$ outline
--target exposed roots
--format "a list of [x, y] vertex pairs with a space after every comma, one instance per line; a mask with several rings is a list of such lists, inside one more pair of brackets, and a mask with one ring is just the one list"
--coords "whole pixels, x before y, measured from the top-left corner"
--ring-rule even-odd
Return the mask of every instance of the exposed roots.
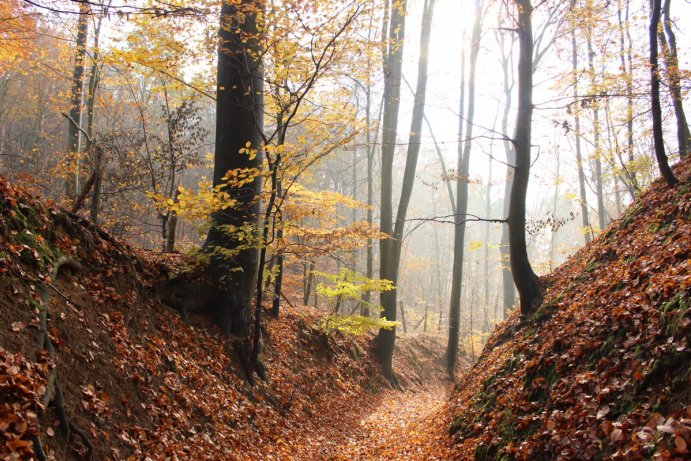
[[[47, 379], [46, 391], [41, 402], [43, 408], [53, 406], [60, 423], [60, 429], [64, 440], [68, 443], [72, 433], [77, 435], [87, 450], [85, 458], [90, 460], [93, 450], [93, 446], [85, 432], [78, 428], [70, 420], [65, 409], [64, 396], [57, 377], [56, 352], [50, 337], [47, 324], [47, 311], [50, 299], [48, 288], [52, 288], [58, 292], [52, 285], [45, 284], [40, 288], [41, 304], [41, 310], [39, 314], [39, 333], [37, 347], [39, 351], [46, 351], [54, 366], [52, 368]], [[81, 264], [71, 259], [62, 257], [57, 262], [51, 275], [51, 280], [55, 280], [62, 269], [68, 269], [75, 271], [81, 270]], [[34, 453], [39, 460], [48, 460], [41, 442], [40, 438], [37, 434], [33, 439]]]

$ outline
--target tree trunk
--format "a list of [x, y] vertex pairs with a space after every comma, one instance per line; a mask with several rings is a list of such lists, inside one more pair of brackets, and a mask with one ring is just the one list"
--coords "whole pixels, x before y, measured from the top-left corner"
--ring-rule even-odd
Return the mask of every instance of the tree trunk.
[[594, 171], [594, 178], [596, 186], [598, 217], [599, 230], [602, 231], [608, 222], [604, 201], [603, 180], [601, 154], [601, 140], [599, 110], [599, 96], [596, 92], [596, 74], [594, 64], [594, 57], [595, 53], [592, 46], [592, 25], [588, 23], [587, 32], [587, 37], [588, 63], [591, 80], [591, 88], [590, 95], [592, 99], [591, 106], [593, 117], [593, 161], [595, 166]]
[[[240, 228], [255, 235], [259, 214], [259, 197], [263, 180], [258, 174], [252, 182], [242, 187], [227, 186], [224, 178], [229, 171], [241, 168], [260, 169], [262, 161], [261, 135], [263, 112], [263, 82], [258, 39], [259, 29], [258, 18], [261, 4], [252, 0], [243, 0], [239, 3], [222, 2], [220, 19], [217, 82], [217, 114], [213, 185], [221, 187], [238, 204], [234, 207], [214, 212], [212, 222], [204, 247], [211, 255], [208, 271], [212, 280], [219, 282], [213, 304], [215, 319], [222, 332], [227, 335], [231, 334], [246, 338], [250, 335], [251, 319], [251, 302], [258, 269], [258, 250], [253, 244], [247, 245], [247, 239], [241, 239], [227, 229]], [[238, 152], [248, 143], [256, 152], [256, 156]], [[240, 14], [244, 21], [237, 21]], [[233, 27], [239, 22], [242, 27]]]
[[404, 303], [401, 301], [399, 304], [401, 316], [401, 321], [403, 329], [404, 334], [407, 334], [408, 331], [407, 326]]
[[664, 31], [659, 31], [660, 41], [663, 46], [665, 62], [666, 64], [668, 84], [673, 104], [677, 126], [677, 136], [679, 152], [680, 157], [685, 157], [691, 149], [691, 135], [683, 107], [683, 103], [681, 91], [681, 82], [678, 65], [678, 54], [676, 42], [676, 37], [672, 28], [672, 24], [670, 16], [670, 0], [665, 0], [661, 11], [664, 15], [663, 26]]
[[86, 47], [88, 32], [88, 18], [90, 14], [90, 7], [85, 3], [79, 3], [78, 26], [74, 66], [71, 81], [71, 95], [69, 116], [76, 124], [68, 122], [67, 145], [67, 152], [70, 168], [74, 167], [75, 171], [69, 171], [65, 186], [65, 191], [67, 198], [74, 199], [77, 193], [78, 188], [79, 162], [78, 156], [81, 150], [79, 125], [81, 127], [82, 100], [84, 81]]
[[[465, 232], [467, 219], [469, 170], [472, 141], [475, 100], [475, 81], [476, 65], [480, 47], [480, 43], [482, 19], [482, 5], [481, 1], [475, 1], [475, 16], [471, 40], [468, 79], [468, 104], [465, 120], [460, 115], [459, 120], [458, 135], [459, 141], [458, 148], [456, 190], [456, 208], [454, 216], [454, 244], [452, 278], [449, 313], [449, 333], [446, 354], [446, 362], [448, 375], [453, 378], [458, 355], [458, 348], [460, 332], [461, 302], [463, 275], [463, 268]], [[461, 80], [460, 84], [461, 92], [459, 115], [464, 113], [465, 53], [462, 52]], [[465, 121], [465, 135], [463, 133], [463, 125]]]
[[[501, 125], [506, 158], [506, 167], [504, 193], [503, 216], [508, 216], [509, 212], [510, 193], [513, 181], [515, 158], [514, 147], [509, 138], [508, 120], [512, 104], [512, 91], [515, 83], [513, 71], [510, 67], [514, 42], [512, 37], [511, 47], [505, 55], [504, 48], [503, 35], [499, 35], [502, 49], [502, 65], [504, 98], [505, 102]], [[515, 300], [515, 287], [510, 268], [510, 257], [508, 224], [503, 224], [500, 251], [502, 274], [503, 319], [507, 318], [509, 310], [513, 307]]]
[[[626, 23], [622, 19], [622, 15], [621, 0], [618, 1], [617, 17], [618, 21], [620, 48], [620, 59], [622, 71], [626, 80], [626, 89], [627, 107], [626, 112], [627, 134], [627, 144], [628, 164], [624, 164], [624, 169], [627, 180], [627, 187], [633, 200], [636, 194], [639, 190], [638, 180], [636, 175], [635, 166], [633, 134], [633, 102], [632, 61], [629, 28], [628, 17], [629, 19], [629, 0], [627, 0], [625, 17]], [[626, 46], [625, 36], [629, 36], [629, 47]]]
[[[571, 29], [572, 61], [573, 83], [573, 95], [574, 131], [576, 147], [576, 156], [579, 185], [579, 199], [581, 211], [584, 239], [586, 244], [590, 242], [592, 238], [592, 228], [590, 223], [585, 184], [585, 177], [581, 145], [580, 108], [580, 103], [578, 91], [578, 51], [576, 39], [576, 23], [574, 18], [572, 18]], [[571, 9], [575, 8], [575, 0], [571, 0]]]
[[310, 261], [308, 266], [307, 266], [305, 275], [304, 280], [305, 280], [303, 292], [303, 305], [308, 305], [310, 295], [311, 295], [314, 276], [313, 269], [314, 271], [315, 261]]
[[530, 0], [516, 0], [518, 11], [519, 58], [518, 67], [518, 106], [514, 140], [516, 156], [515, 174], [511, 194], [510, 210], [508, 218], [510, 243], [511, 269], [520, 299], [521, 316], [524, 320], [532, 309], [541, 302], [541, 291], [537, 275], [534, 272], [528, 258], [525, 234], [526, 212], [526, 197], [530, 173], [531, 153], [531, 131], [533, 106], [532, 99], [532, 81], [533, 77], [532, 60], [533, 54], [532, 17], [532, 6]]
[[[85, 151], [92, 152], [92, 142], [94, 135], [95, 106], [97, 89], [100, 82], [100, 73], [99, 62], [100, 58], [99, 43], [101, 27], [104, 15], [100, 15], [94, 31], [94, 49], [87, 93], [86, 109], [87, 111], [87, 122], [86, 131], [88, 136], [86, 140]], [[98, 174], [95, 179], [90, 203], [89, 218], [93, 223], [98, 224], [98, 214], [100, 210], [101, 197], [102, 179], [105, 170], [104, 165], [105, 160], [101, 157], [100, 162], [97, 167]], [[97, 162], [95, 155], [92, 161], [92, 165]]]
[[[387, 237], [380, 240], [380, 278], [396, 282], [396, 271], [395, 264], [396, 242], [394, 241], [392, 192], [393, 180], [393, 162], [396, 141], [398, 116], [400, 101], [401, 72], [405, 33], [405, 20], [407, 1], [403, 0], [400, 4], [392, 5], [390, 12], [390, 23], [387, 28], [389, 41], [384, 59], [384, 105], [382, 135], [382, 154], [380, 204], [381, 208], [380, 229]], [[387, 378], [394, 380], [392, 361], [396, 331], [394, 327], [391, 329], [380, 329], [375, 341], [378, 359]], [[395, 321], [397, 308], [396, 289], [380, 292], [380, 303], [383, 308], [382, 316], [388, 320]]]
[[[169, 211], [168, 227], [167, 232], [164, 250], [167, 253], [173, 253], [175, 250], [176, 234], [177, 230], [178, 218], [177, 212]], [[179, 194], [179, 186], [176, 186], [173, 199], [173, 203], [177, 203]]]
[[651, 7], [651, 20], [649, 29], [650, 51], [651, 91], [651, 107], [653, 123], [653, 136], [655, 153], [659, 169], [662, 175], [669, 187], [674, 187], [678, 182], [668, 163], [667, 156], [665, 152], [662, 125], [662, 117], [660, 101], [660, 88], [658, 62], [658, 54], [657, 33], [659, 24], [661, 8], [661, 0], [652, 0]]
[[[557, 222], [558, 206], [558, 202], [560, 194], [560, 184], [561, 180], [560, 175], [560, 170], [561, 164], [560, 160], [559, 149], [556, 149], [555, 155], [557, 164], [556, 169], [555, 188], [553, 196], [552, 211], [552, 217], [555, 223]], [[555, 226], [551, 231], [550, 241], [549, 264], [550, 270], [554, 269], [556, 265], [556, 238], [558, 230]]]

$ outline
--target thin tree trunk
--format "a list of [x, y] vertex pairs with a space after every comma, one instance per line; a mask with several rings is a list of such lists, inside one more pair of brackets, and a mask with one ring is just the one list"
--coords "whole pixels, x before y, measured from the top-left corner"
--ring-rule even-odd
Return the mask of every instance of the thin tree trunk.
[[424, 317], [423, 332], [427, 333], [428, 323], [428, 317], [429, 305], [427, 302], [425, 305]]
[[[463, 132], [463, 118], [459, 117], [458, 136], [459, 140], [458, 149], [456, 188], [456, 211], [454, 215], [454, 246], [453, 269], [449, 317], [449, 334], [446, 353], [446, 362], [448, 375], [453, 378], [458, 355], [458, 348], [460, 329], [461, 304], [465, 239], [466, 217], [468, 202], [468, 187], [470, 159], [474, 121], [475, 97], [475, 83], [476, 65], [479, 52], [482, 23], [482, 3], [478, 0], [475, 4], [475, 16], [471, 40], [468, 77], [468, 103], [465, 121], [465, 136]], [[464, 114], [464, 75], [465, 59], [464, 52], [462, 52], [461, 100], [459, 114]]]
[[[284, 258], [283, 229], [283, 218], [281, 210], [275, 210], [274, 225], [277, 225], [276, 234], [276, 240], [278, 244], [278, 248], [276, 258], [276, 275], [275, 275], [271, 314], [273, 318], [277, 319], [279, 317], [280, 305], [284, 267]], [[283, 118], [283, 113], [278, 112], [277, 121], [277, 130], [278, 134], [277, 141], [278, 146], [285, 144], [285, 130]], [[282, 199], [283, 193], [282, 180], [277, 171], [276, 186], [276, 197]], [[278, 168], [280, 165], [276, 163], [275, 168]]]
[[[175, 248], [177, 227], [179, 216], [174, 212], [169, 210], [169, 216], [167, 233], [166, 238], [164, 251], [167, 253], [173, 253], [175, 250]], [[173, 198], [173, 202], [177, 203], [179, 195], [179, 186], [180, 185], [176, 186]]]
[[[552, 214], [552, 218], [557, 222], [558, 205], [558, 201], [560, 194], [560, 184], [561, 180], [560, 175], [560, 158], [559, 151], [557, 148], [556, 153], [556, 158], [557, 166], [555, 182], [555, 190], [553, 195]], [[556, 264], [555, 261], [556, 258], [555, 254], [556, 246], [556, 235], [558, 231], [556, 227], [551, 230], [549, 263], [550, 270], [554, 269]]]
[[665, 152], [662, 125], [662, 115], [660, 101], [660, 88], [658, 62], [658, 53], [657, 34], [660, 18], [661, 0], [652, 0], [651, 5], [651, 21], [649, 29], [650, 51], [651, 91], [651, 107], [653, 123], [653, 136], [655, 153], [659, 169], [662, 175], [669, 187], [674, 187], [678, 181], [668, 163], [667, 156]]
[[401, 321], [403, 329], [404, 334], [407, 334], [407, 324], [406, 320], [404, 303], [400, 300], [399, 305], [401, 316]]
[[[579, 202], [580, 202], [584, 239], [586, 244], [592, 240], [592, 228], [590, 223], [585, 184], [585, 175], [583, 165], [583, 159], [581, 147], [580, 107], [578, 89], [578, 51], [576, 39], [576, 25], [575, 18], [571, 18], [571, 34], [572, 56], [573, 88], [573, 109], [575, 129], [574, 131], [576, 147], [576, 156], [579, 185]], [[571, 9], [575, 8], [575, 0], [571, 0]]]
[[626, 0], [626, 14], [625, 12], [626, 24], [622, 19], [621, 0], [618, 0], [618, 6], [617, 13], [620, 43], [620, 58], [622, 71], [626, 82], [626, 92], [627, 104], [626, 115], [627, 137], [627, 144], [628, 164], [622, 163], [628, 182], [627, 187], [633, 201], [636, 194], [639, 190], [638, 180], [636, 175], [633, 140], [633, 98], [632, 65], [631, 46], [626, 46], [625, 37], [628, 33], [629, 0]]
[[[502, 51], [503, 92], [505, 103], [501, 123], [501, 127], [506, 158], [506, 166], [504, 190], [503, 217], [508, 216], [509, 212], [510, 193], [514, 176], [515, 154], [514, 147], [509, 136], [508, 120], [512, 105], [512, 94], [515, 81], [513, 71], [509, 66], [512, 62], [513, 46], [514, 42], [512, 37], [511, 46], [506, 54], [504, 54], [504, 37], [501, 33], [498, 37]], [[515, 287], [510, 267], [509, 231], [508, 224], [503, 224], [500, 251], [502, 274], [503, 319], [507, 318], [509, 310], [513, 307], [515, 300]]]
[[[92, 152], [92, 142], [94, 135], [95, 105], [97, 89], [100, 82], [100, 69], [99, 64], [100, 56], [99, 43], [101, 27], [104, 15], [100, 15], [94, 30], [94, 48], [87, 94], [86, 111], [87, 109], [87, 123], [86, 130], [87, 134], [85, 148], [85, 152]], [[103, 164], [106, 161], [101, 157], [100, 163], [97, 167], [99, 174], [96, 176], [90, 203], [89, 215], [92, 222], [98, 224], [98, 214], [100, 210], [102, 182], [102, 178], [105, 171]], [[91, 164], [96, 163], [96, 158], [94, 157]]]
[[672, 28], [672, 24], [670, 16], [670, 0], [664, 0], [664, 4], [662, 8], [662, 14], [664, 14], [663, 27], [664, 31], [659, 31], [659, 36], [663, 51], [663, 55], [666, 64], [668, 84], [673, 104], [677, 126], [677, 135], [679, 154], [682, 158], [686, 156], [691, 149], [691, 133], [686, 118], [683, 106], [683, 101], [681, 93], [681, 82], [678, 65], [678, 54], [676, 42], [676, 37]]
[[595, 69], [594, 64], [594, 57], [595, 53], [592, 44], [592, 25], [588, 23], [587, 32], [588, 66], [590, 71], [591, 85], [590, 96], [593, 98], [591, 107], [593, 116], [593, 159], [595, 167], [594, 172], [596, 188], [598, 215], [598, 222], [600, 231], [604, 229], [608, 221], [607, 214], [604, 203], [603, 178], [601, 156], [601, 139], [599, 113], [599, 96], [596, 91], [597, 86]]
[[516, 0], [518, 11], [519, 58], [518, 69], [518, 106], [514, 140], [516, 159], [515, 173], [511, 194], [510, 212], [508, 217], [510, 234], [511, 266], [513, 277], [518, 290], [520, 299], [521, 317], [525, 319], [532, 309], [541, 302], [541, 291], [537, 275], [534, 273], [528, 257], [525, 234], [526, 214], [526, 196], [530, 174], [532, 113], [533, 109], [532, 96], [533, 77], [532, 60], [533, 56], [532, 15], [532, 6], [530, 0]]
[[74, 165], [75, 171], [69, 171], [65, 185], [65, 193], [68, 198], [74, 199], [79, 188], [78, 179], [80, 164], [78, 157], [81, 150], [79, 125], [81, 127], [82, 102], [84, 79], [86, 48], [88, 33], [88, 17], [90, 14], [90, 7], [85, 3], [79, 3], [78, 27], [76, 43], [75, 59], [71, 81], [71, 95], [69, 116], [79, 127], [72, 123], [68, 123], [67, 144], [67, 150], [69, 158], [69, 166]]
[[312, 287], [314, 278], [314, 272], [315, 261], [310, 261], [305, 274], [305, 281], [303, 293], [303, 304], [308, 305], [310, 296], [312, 291]]

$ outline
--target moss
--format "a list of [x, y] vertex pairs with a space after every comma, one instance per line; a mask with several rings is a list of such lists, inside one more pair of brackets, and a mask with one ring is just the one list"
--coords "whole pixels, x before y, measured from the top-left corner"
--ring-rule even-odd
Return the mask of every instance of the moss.
[[26, 246], [21, 252], [20, 259], [24, 264], [35, 264], [39, 270], [45, 271], [62, 255], [58, 248], [48, 244], [45, 238], [39, 234], [32, 233], [28, 228], [15, 235], [15, 243]]
[[621, 221], [621, 228], [626, 228], [643, 209], [642, 204], [637, 200], [634, 204], [630, 206], [622, 216]]
[[21, 251], [20, 258], [21, 262], [28, 265], [34, 265], [40, 270], [46, 270], [62, 255], [57, 247], [48, 243], [54, 240], [54, 234], [47, 226], [41, 210], [18, 202], [6, 216], [8, 216], [8, 227], [13, 230], [9, 236], [13, 244], [26, 246]]
[[603, 357], [609, 356], [614, 349], [616, 343], [617, 335], [611, 335], [606, 337], [604, 341], [598, 349], [589, 356], [586, 362], [586, 369], [591, 370], [595, 369], [597, 365]]
[[675, 335], [684, 317], [689, 310], [690, 304], [689, 299], [689, 295], [685, 293], [677, 293], [674, 297], [660, 306], [660, 316], [661, 330], [664, 335], [669, 337]]
[[[551, 390], [557, 382], [559, 378], [555, 364], [553, 364], [539, 366], [532, 371], [526, 374], [524, 381], [524, 390], [528, 392], [528, 401], [546, 403], [549, 397]], [[538, 378], [542, 378], [545, 382], [535, 383], [535, 382]]]
[[534, 313], [532, 317], [535, 323], [540, 323], [549, 319], [555, 313], [557, 309], [557, 305], [564, 299], [564, 295], [563, 293], [547, 302], [542, 303], [538, 309]]
[[[649, 388], [661, 383], [670, 382], [670, 395], [674, 398], [669, 402], [665, 402], [664, 406], [668, 407], [672, 405], [675, 400], [679, 399], [683, 402], [688, 396], [688, 381], [691, 374], [691, 353], [686, 350], [678, 351], [672, 348], [668, 353], [656, 360], [650, 371], [635, 387], [632, 393], [623, 400], [633, 404], [639, 403], [640, 398], [649, 396]], [[626, 408], [623, 407], [620, 414], [625, 414]]]
[[507, 359], [497, 372], [487, 377], [483, 382], [479, 391], [475, 393], [472, 398], [473, 402], [472, 406], [477, 410], [477, 415], [473, 420], [468, 420], [457, 418], [452, 421], [450, 429], [450, 434], [460, 433], [464, 438], [474, 433], [474, 424], [481, 421], [485, 415], [493, 409], [499, 392], [496, 388], [498, 378], [516, 369], [516, 368], [523, 358], [523, 354], [519, 354], [510, 359]]
[[600, 264], [601, 263], [597, 260], [592, 260], [588, 262], [584, 270], [584, 272], [589, 273], [594, 271]]
[[505, 455], [500, 458], [499, 447], [495, 444], [486, 445], [482, 444], [478, 444], [475, 451], [474, 459], [478, 461], [493, 460], [504, 460], [508, 461], [514, 459], [508, 457]]
[[539, 426], [539, 422], [534, 422], [520, 429], [516, 429], [516, 419], [511, 411], [507, 411], [499, 422], [496, 427], [496, 435], [495, 440], [500, 440], [501, 442], [488, 445], [480, 444], [476, 447], [474, 458], [476, 460], [483, 460], [508, 461], [517, 459], [513, 454], [504, 453], [502, 448], [512, 442], [516, 445], [535, 432]]

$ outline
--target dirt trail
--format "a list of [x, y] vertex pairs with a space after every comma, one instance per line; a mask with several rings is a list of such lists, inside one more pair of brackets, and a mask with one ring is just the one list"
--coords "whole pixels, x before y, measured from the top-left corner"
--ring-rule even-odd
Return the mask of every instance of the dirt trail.
[[450, 459], [447, 413], [441, 411], [448, 399], [449, 386], [439, 383], [428, 388], [416, 389], [402, 392], [398, 391], [387, 391], [381, 395], [378, 403], [371, 413], [363, 416], [344, 438], [342, 443], [323, 452], [320, 459], [332, 461], [361, 460], [404, 460], [408, 461], [421, 460], [445, 460]]

